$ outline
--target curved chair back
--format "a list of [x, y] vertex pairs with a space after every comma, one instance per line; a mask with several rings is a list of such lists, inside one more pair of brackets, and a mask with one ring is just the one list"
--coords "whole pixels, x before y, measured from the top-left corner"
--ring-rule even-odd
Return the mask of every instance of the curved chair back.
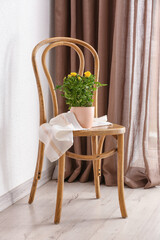
[[[53, 105], [54, 116], [58, 116], [58, 106], [56, 92], [54, 89], [54, 84], [53, 82], [46, 63], [46, 56], [49, 51], [50, 50], [58, 46], [68, 46], [74, 49], [77, 53], [79, 57], [80, 62], [79, 66], [79, 70], [78, 73], [83, 76], [85, 60], [84, 62], [84, 56], [81, 50], [77, 45], [77, 44], [82, 46], [88, 49], [91, 53], [94, 59], [94, 69], [95, 81], [98, 81], [99, 77], [99, 58], [97, 53], [93, 47], [89, 44], [81, 40], [75, 39], [76, 38], [62, 37], [55, 37], [53, 38], [49, 38], [38, 43], [33, 50], [32, 55], [32, 62], [35, 75], [37, 84], [39, 98], [40, 114], [40, 125], [46, 122], [46, 113], [45, 109], [43, 93], [39, 75], [37, 63], [36, 59], [36, 55], [41, 46], [47, 45], [46, 46], [42, 54], [42, 64], [44, 72], [46, 76], [51, 94]], [[97, 103], [97, 89], [94, 93], [93, 98], [93, 105], [95, 108], [95, 117], [97, 117], [98, 108]]]

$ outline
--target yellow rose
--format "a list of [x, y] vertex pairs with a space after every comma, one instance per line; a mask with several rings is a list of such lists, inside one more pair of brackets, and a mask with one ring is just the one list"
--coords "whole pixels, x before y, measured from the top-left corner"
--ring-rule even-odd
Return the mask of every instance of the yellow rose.
[[90, 77], [91, 75], [90, 71], [88, 71], [84, 73], [85, 78], [86, 77]]
[[78, 74], [75, 72], [71, 72], [70, 75], [72, 76], [76, 76]]
[[69, 77], [71, 77], [70, 73], [68, 76]]
[[81, 80], [81, 77], [78, 77], [78, 80]]

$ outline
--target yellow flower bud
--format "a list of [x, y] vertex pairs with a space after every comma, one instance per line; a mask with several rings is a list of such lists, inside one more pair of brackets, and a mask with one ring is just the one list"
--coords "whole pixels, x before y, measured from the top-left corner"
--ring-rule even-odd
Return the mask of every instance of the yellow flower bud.
[[78, 80], [81, 80], [81, 77], [78, 77]]
[[85, 77], [90, 77], [91, 75], [90, 71], [86, 71], [84, 74]]
[[71, 74], [70, 72], [71, 76], [76, 76], [78, 74], [75, 72], [71, 72]]
[[70, 73], [68, 76], [69, 77], [71, 77]]

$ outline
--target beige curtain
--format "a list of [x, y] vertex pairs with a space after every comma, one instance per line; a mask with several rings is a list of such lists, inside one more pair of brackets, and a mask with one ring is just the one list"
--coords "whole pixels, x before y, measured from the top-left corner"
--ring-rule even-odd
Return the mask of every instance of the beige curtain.
[[[110, 86], [109, 106], [108, 115], [110, 121], [121, 123], [126, 127], [125, 142], [125, 183], [132, 188], [144, 186], [147, 188], [160, 184], [160, 147], [159, 143], [160, 133], [160, 99], [159, 95], [160, 89], [160, 0], [142, 0], [140, 1], [116, 1], [116, 14], [113, 46], [112, 67]], [[111, 159], [104, 163], [103, 168], [106, 174], [106, 182], [108, 175], [107, 170], [111, 167], [112, 171], [116, 173], [116, 164], [111, 166], [109, 162]], [[114, 174], [110, 176], [113, 179]], [[115, 158], [111, 160], [115, 162]]]
[[[99, 116], [107, 113], [110, 121], [116, 123], [126, 126], [125, 143], [125, 183], [132, 188], [145, 186], [147, 188], [160, 184], [160, 146], [159, 142], [160, 134], [160, 99], [159, 95], [160, 89], [160, 8], [160, 0], [123, 0], [119, 1], [91, 0], [73, 1], [57, 0], [55, 3], [55, 30], [56, 36], [67, 36], [76, 37], [88, 42], [96, 48], [100, 57], [101, 68], [100, 73], [100, 81], [109, 83], [107, 90], [101, 90], [99, 97]], [[82, 182], [92, 179], [92, 165], [89, 163], [67, 159], [66, 166], [66, 176], [70, 182], [78, 178]], [[77, 62], [74, 54], [65, 49], [56, 51], [56, 78], [58, 82], [69, 70], [77, 68]], [[116, 173], [117, 169], [116, 158], [112, 157], [102, 160], [102, 175], [106, 185], [116, 185]], [[83, 153], [87, 153], [91, 150], [85, 150], [90, 148], [89, 140], [83, 139], [82, 141], [78, 140], [75, 145], [75, 150]], [[105, 149], [109, 149], [115, 145], [115, 140], [108, 137], [105, 143]], [[89, 56], [86, 52], [88, 62], [87, 69], [92, 71], [93, 67]], [[59, 97], [61, 110], [64, 111], [64, 103]], [[109, 106], [108, 103], [108, 95], [109, 97]]]

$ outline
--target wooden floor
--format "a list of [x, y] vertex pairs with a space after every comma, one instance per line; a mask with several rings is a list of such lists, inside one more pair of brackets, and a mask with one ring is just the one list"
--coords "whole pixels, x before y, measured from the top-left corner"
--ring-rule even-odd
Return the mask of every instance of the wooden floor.
[[118, 201], [117, 187], [107, 187], [101, 184], [101, 199], [95, 199], [94, 187], [93, 183], [65, 183], [64, 193], [64, 197], [61, 223], [58, 225], [53, 225], [56, 190], [56, 181], [51, 181], [38, 189], [34, 203], [31, 205], [27, 205], [28, 196], [19, 201], [15, 204], [4, 211], [0, 213], [0, 240], [50, 240], [55, 239], [62, 240], [113, 240], [111, 239], [120, 240], [160, 240], [160, 188], [158, 187], [146, 190], [142, 189], [134, 189], [125, 188], [125, 196], [127, 209], [129, 218], [123, 220], [120, 216]]

